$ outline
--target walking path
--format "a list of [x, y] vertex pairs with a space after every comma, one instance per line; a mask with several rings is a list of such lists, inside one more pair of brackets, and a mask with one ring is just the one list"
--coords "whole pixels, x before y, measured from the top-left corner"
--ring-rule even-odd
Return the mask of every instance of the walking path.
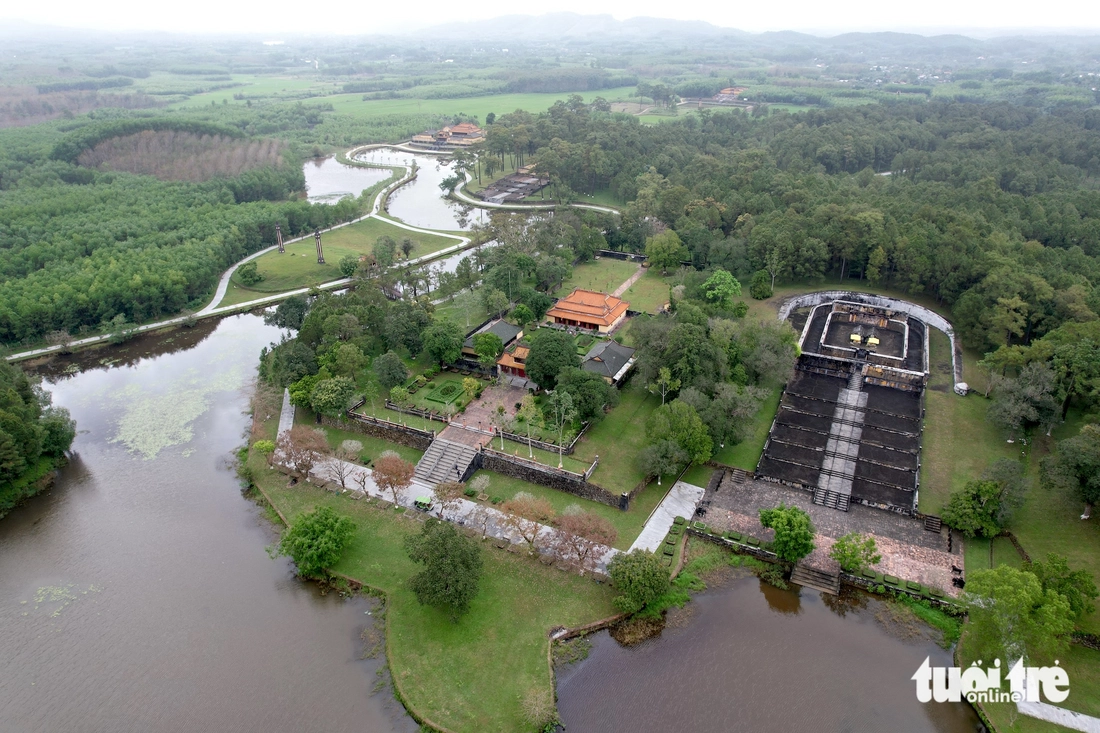
[[616, 297], [620, 297], [639, 279], [645, 274], [646, 269], [639, 265], [636, 271], [610, 295]]
[[641, 533], [631, 546], [630, 551], [641, 549], [653, 552], [660, 548], [677, 515], [689, 520], [694, 516], [695, 511], [705, 492], [705, 488], [681, 481], [677, 481], [647, 521]]

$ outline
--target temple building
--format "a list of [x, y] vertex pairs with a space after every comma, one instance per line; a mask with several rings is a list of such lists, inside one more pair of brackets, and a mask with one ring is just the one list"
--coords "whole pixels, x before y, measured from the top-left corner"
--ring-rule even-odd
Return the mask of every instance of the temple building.
[[593, 330], [602, 333], [608, 333], [613, 330], [625, 319], [630, 304], [617, 297], [594, 291], [577, 288], [567, 296], [561, 299], [547, 312], [547, 316], [557, 325]]
[[437, 130], [428, 130], [412, 137], [410, 142], [416, 146], [438, 149], [464, 148], [486, 140], [484, 131], [476, 125], [471, 123], [461, 123], [456, 125], [444, 127]]

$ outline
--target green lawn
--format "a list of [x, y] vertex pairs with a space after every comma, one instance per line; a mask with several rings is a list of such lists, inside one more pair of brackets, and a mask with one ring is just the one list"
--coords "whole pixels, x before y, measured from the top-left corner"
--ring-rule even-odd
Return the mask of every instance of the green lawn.
[[614, 614], [611, 588], [543, 566], [536, 561], [483, 545], [485, 566], [479, 593], [468, 614], [455, 624], [441, 611], [420, 606], [406, 584], [417, 568], [406, 556], [402, 544], [405, 536], [419, 530], [420, 523], [396, 513], [302, 484], [288, 488], [285, 477], [267, 468], [260, 457], [250, 459], [259, 483], [282, 514], [290, 519], [324, 504], [355, 520], [358, 531], [334, 570], [387, 593], [387, 654], [393, 678], [410, 706], [438, 724], [458, 732], [505, 731], [526, 730], [521, 707], [522, 695], [535, 688], [549, 694], [553, 685], [547, 662], [548, 629], [556, 625], [575, 626]]
[[569, 505], [578, 505], [585, 511], [604, 517], [614, 525], [618, 533], [618, 539], [614, 547], [627, 550], [639, 534], [646, 520], [669, 486], [647, 487], [632, 504], [628, 512], [624, 512], [616, 507], [588, 500], [570, 493], [535, 484], [490, 471], [480, 470], [473, 476], [484, 475], [490, 479], [490, 484], [486, 492], [489, 496], [509, 500], [522, 491], [547, 500], [559, 514]]
[[467, 290], [458, 294], [452, 299], [435, 306], [435, 316], [439, 318], [445, 318], [455, 322], [468, 331], [488, 319], [488, 313], [483, 304], [480, 290]]
[[475, 116], [482, 123], [489, 112], [499, 115], [521, 109], [533, 112], [546, 110], [558, 100], [564, 101], [572, 94], [578, 94], [588, 101], [598, 96], [612, 101], [621, 97], [625, 99], [634, 91], [633, 86], [595, 91], [490, 95], [452, 99], [424, 99], [406, 98], [371, 100], [362, 100], [362, 94], [338, 94], [325, 97], [324, 101], [333, 105], [335, 111], [363, 118], [393, 115], [414, 115], [419, 114], [448, 115], [463, 114]]
[[356, 431], [347, 431], [329, 427], [323, 428], [332, 450], [338, 449], [345, 440], [354, 440], [363, 444], [363, 450], [360, 457], [366, 457], [373, 461], [384, 451], [389, 450], [397, 452], [402, 458], [415, 464], [422, 456], [424, 451], [404, 446], [381, 439], [372, 437]]
[[590, 480], [615, 493], [631, 491], [645, 476], [636, 459], [645, 442], [645, 423], [650, 413], [660, 406], [660, 398], [650, 394], [640, 386], [632, 383], [620, 391], [620, 404], [588, 431], [577, 444], [574, 456], [589, 463], [599, 454], [600, 463]]
[[659, 271], [651, 269], [623, 294], [622, 298], [629, 302], [632, 310], [649, 313], [655, 313], [669, 301], [669, 284], [671, 277], [662, 277]]
[[926, 395], [925, 433], [923, 442], [919, 504], [922, 511], [931, 514], [940, 514], [951, 493], [963, 487], [967, 481], [977, 478], [995, 459], [1003, 457], [1018, 459], [1022, 457], [1019, 444], [1008, 444], [1000, 431], [985, 419], [990, 402], [980, 395], [972, 393], [964, 398], [954, 394], [951, 387], [953, 380], [950, 369], [950, 346], [947, 337], [938, 330], [930, 329], [930, 366], [932, 373]]
[[605, 257], [575, 266], [572, 275], [564, 281], [561, 287], [554, 293], [554, 297], [563, 297], [571, 292], [576, 288], [581, 288], [611, 294], [631, 276], [638, 270], [638, 263], [614, 259]]
[[717, 447], [713, 460], [724, 465], [740, 468], [750, 472], [755, 471], [766, 442], [772, 422], [776, 415], [782, 394], [782, 389], [778, 387], [771, 391], [754, 418], [752, 436], [738, 444], [728, 445], [724, 448]]
[[[349, 254], [356, 256], [370, 253], [376, 240], [385, 234], [400, 242], [407, 237], [415, 243], [410, 258], [423, 256], [458, 244], [458, 240], [453, 238], [412, 232], [376, 219], [371, 218], [321, 234], [326, 263], [322, 266], [316, 262], [316, 248], [312, 237], [287, 245], [285, 253], [271, 252], [260, 257], [256, 261], [259, 273], [265, 278], [260, 283], [245, 288], [234, 273], [222, 305], [245, 301], [266, 295], [316, 285], [343, 277], [338, 268], [340, 259]], [[245, 291], [246, 297], [238, 291]]]

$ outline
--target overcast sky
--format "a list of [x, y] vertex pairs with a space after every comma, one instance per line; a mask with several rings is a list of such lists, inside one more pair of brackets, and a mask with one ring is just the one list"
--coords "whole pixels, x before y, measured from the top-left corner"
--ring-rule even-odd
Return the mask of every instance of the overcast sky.
[[[1082, 31], [1100, 28], [1100, 5], [1093, 0], [1047, 0], [1043, 2], [1012, 0], [929, 0], [917, 3], [883, 2], [879, 0], [843, 0], [826, 4], [817, 0], [786, 0], [782, 2], [711, 2], [671, 3], [661, 0], [559, 0], [552, 5], [555, 11], [610, 14], [619, 19], [642, 16], [706, 21], [721, 26], [755, 32], [771, 30], [797, 30], [825, 35], [854, 30], [893, 30], [923, 33], [958, 32], [984, 36], [1010, 32]], [[320, 32], [339, 34], [363, 34], [399, 31], [404, 24], [427, 25], [415, 19], [431, 18], [436, 25], [455, 13], [464, 20], [476, 20], [510, 13], [510, 6], [497, 3], [463, 3], [439, 0], [416, 0], [404, 3], [351, 0], [326, 0], [319, 5], [289, 0], [191, 0], [182, 3], [141, 0], [47, 0], [43, 2], [24, 2], [0, 11], [0, 17], [17, 18], [36, 23], [111, 30], [155, 30], [193, 32], [267, 33]], [[523, 13], [531, 5], [519, 5], [514, 12]]]

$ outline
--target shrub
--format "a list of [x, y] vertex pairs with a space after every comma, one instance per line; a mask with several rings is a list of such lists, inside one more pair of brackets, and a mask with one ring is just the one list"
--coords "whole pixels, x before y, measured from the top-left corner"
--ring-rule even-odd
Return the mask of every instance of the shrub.
[[656, 556], [643, 550], [635, 550], [629, 553], [621, 553], [615, 556], [608, 565], [608, 572], [615, 586], [621, 593], [614, 601], [617, 608], [626, 613], [636, 613], [667, 591], [669, 587], [668, 573]]
[[274, 441], [268, 440], [260, 440], [253, 443], [253, 448], [263, 455], [265, 456], [269, 456], [275, 451], [275, 445]]
[[853, 532], [838, 538], [830, 551], [830, 555], [840, 566], [844, 572], [858, 574], [866, 568], [881, 561], [881, 556], [877, 551], [875, 539]]
[[495, 505], [501, 504], [504, 500], [502, 497], [498, 496], [493, 496], [491, 499], [491, 503]]
[[477, 496], [478, 492], [473, 489], [467, 489], [464, 491], [464, 495], [469, 498], [473, 498]]

